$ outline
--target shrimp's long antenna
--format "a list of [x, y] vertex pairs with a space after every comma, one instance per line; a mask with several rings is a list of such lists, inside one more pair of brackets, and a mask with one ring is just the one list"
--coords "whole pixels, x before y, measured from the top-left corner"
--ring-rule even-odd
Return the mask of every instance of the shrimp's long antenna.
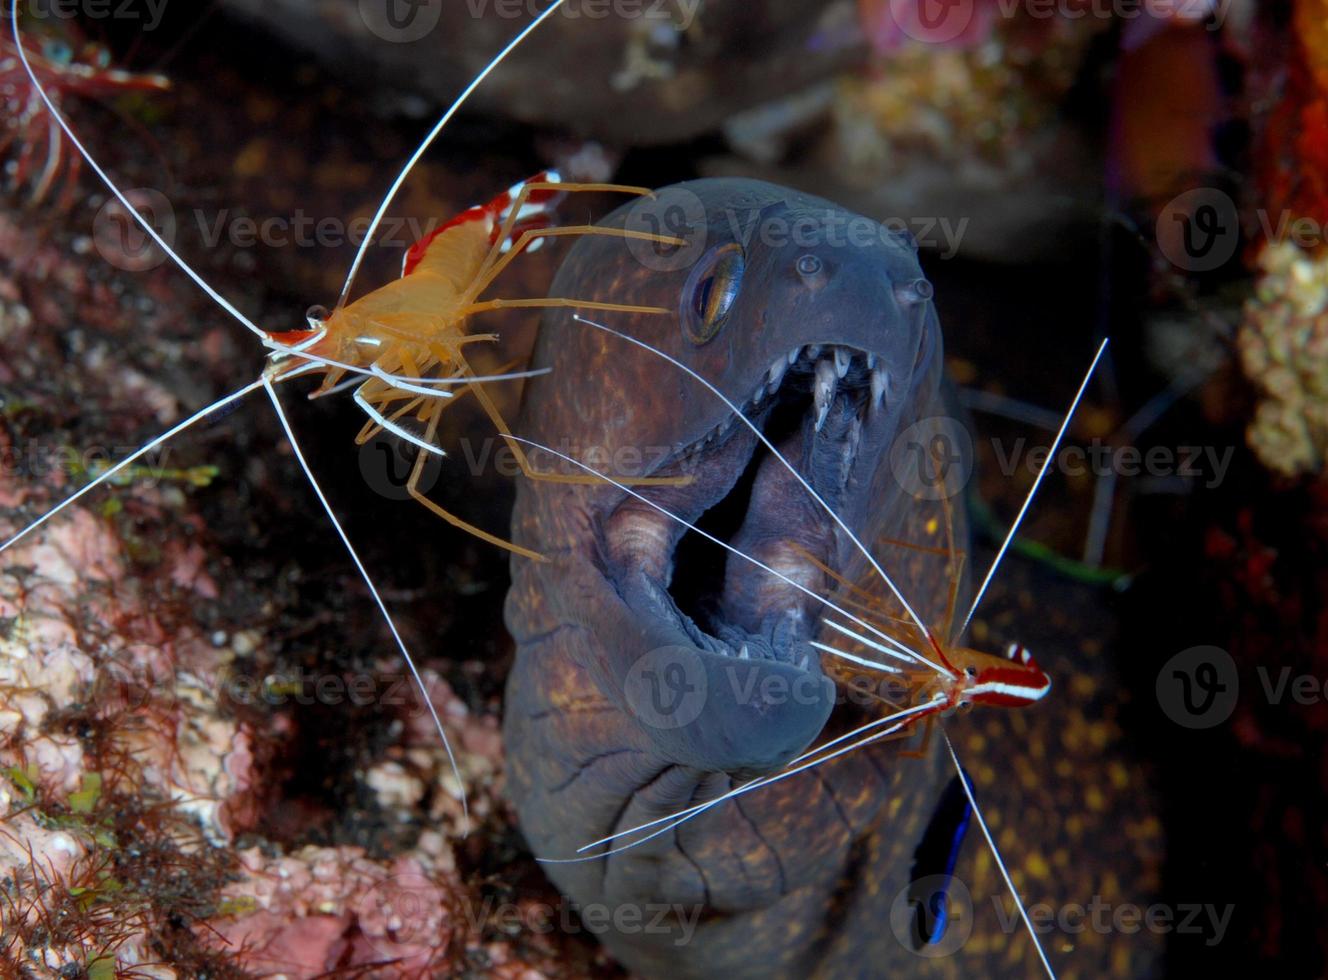
[[[908, 602], [894, 582], [859, 538], [847, 524], [762, 432], [758, 426], [745, 416], [739, 407], [714, 385], [700, 374], [672, 356], [622, 332], [574, 313], [573, 318], [577, 321], [625, 340], [671, 363], [699, 382], [724, 403], [757, 437], [803, 487], [856, 546], [904, 608], [925, 637], [934, 645], [937, 645], [930, 629]], [[923, 658], [919, 658], [936, 672], [948, 676], [951, 672]]]
[[[893, 734], [920, 715], [933, 710], [944, 702], [944, 697], [939, 695], [932, 700], [867, 723], [823, 745], [810, 750], [792, 760], [780, 772], [755, 779], [727, 791], [714, 799], [605, 837], [578, 848], [579, 852], [662, 824], [666, 825], [646, 836], [622, 846], [579, 858], [561, 859], [536, 859], [539, 863], [564, 864], [592, 861], [629, 850], [667, 833], [704, 812], [729, 800], [763, 788], [813, 768]], [[823, 755], [828, 749], [875, 728], [886, 728], [834, 751]]]
[[[790, 585], [834, 611], [904, 651], [918, 662], [940, 672], [940, 668], [916, 651], [906, 648], [874, 626], [840, 607], [828, 598], [819, 594], [788, 576], [691, 523], [638, 492], [577, 459], [534, 441], [511, 434], [511, 440], [548, 453], [585, 471], [648, 505], [664, 516], [695, 532], [715, 544]], [[830, 647], [827, 652], [859, 664], [891, 673], [899, 672], [894, 667], [847, 655]]]
[[960, 782], [976, 820], [988, 844], [997, 866], [1016, 905], [1043, 966], [1051, 980], [1055, 980], [1056, 975], [1032, 924], [1019, 893], [1013, 882], [1008, 870], [980, 808], [948, 734], [942, 730], [946, 745], [959, 777]]
[[521, 43], [559, 8], [566, 0], [555, 1], [512, 39], [471, 81], [442, 116], [409, 159], [386, 193], [363, 238], [352, 263], [337, 303], [338, 308], [343, 306], [348, 299], [353, 283], [377, 229], [390, 206], [411, 172], [454, 115], [485, 80]]
[[[868, 637], [862, 635], [830, 619], [825, 619], [825, 625], [853, 639], [861, 644], [888, 656], [903, 660], [912, 660], [912, 653], [895, 639], [887, 637], [888, 647]], [[828, 651], [843, 656], [848, 656], [830, 647]], [[822, 649], [827, 649], [823, 644], [813, 643], [812, 645]]]
[[468, 835], [470, 818], [464, 785], [452, 747], [421, 675], [382, 597], [324, 493], [302, 451], [277, 393], [270, 380], [265, 376], [259, 382], [267, 393], [298, 462], [390, 629], [391, 633], [411, 672], [444, 745], [452, 771], [460, 788], [463, 813], [462, 836]]
[[982, 600], [1021, 524], [1044, 478], [1051, 467], [1060, 443], [1064, 437], [1098, 364], [1107, 347], [1110, 338], [1104, 338], [1097, 351], [1063, 419], [1042, 465], [1014, 521], [1011, 525], [955, 637], [962, 636]]
[[260, 379], [215, 401], [150, 441], [100, 474], [92, 481], [73, 493], [5, 541], [0, 546], [0, 554], [21, 539], [44, 524], [95, 488], [109, 481], [117, 474], [147, 454], [214, 412], [243, 398], [265, 383]]
[[249, 331], [265, 339], [267, 334], [243, 314], [199, 274], [188, 262], [184, 260], [150, 223], [142, 216], [77, 136], [41, 85], [29, 60], [19, 25], [19, 0], [13, 0], [10, 6], [12, 33], [20, 60], [33, 87], [53, 119], [102, 181], [141, 228], [168, 257], [214, 301]]

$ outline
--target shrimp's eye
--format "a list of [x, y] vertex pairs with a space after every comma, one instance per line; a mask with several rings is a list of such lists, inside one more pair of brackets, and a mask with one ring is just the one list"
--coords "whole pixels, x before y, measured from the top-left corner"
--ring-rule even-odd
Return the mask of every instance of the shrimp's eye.
[[957, 709], [961, 712], [968, 712], [972, 707], [972, 702], [966, 699], [960, 701], [957, 706]]
[[727, 320], [740, 291], [745, 270], [745, 257], [740, 246], [734, 242], [719, 247], [699, 263], [691, 275], [684, 290], [683, 328], [689, 340], [699, 346], [709, 342], [716, 336]]
[[320, 330], [331, 316], [331, 312], [326, 307], [319, 305], [312, 305], [306, 312], [306, 319], [309, 325], [310, 330]]
[[978, 675], [978, 671], [976, 667], [971, 665], [966, 668], [965, 672], [969, 678], [976, 678]]
[[799, 257], [796, 263], [796, 269], [799, 274], [806, 278], [811, 278], [819, 274], [823, 267], [822, 261], [818, 256], [808, 253]]
[[71, 63], [73, 58], [72, 48], [66, 42], [53, 40], [45, 43], [42, 50], [43, 57], [48, 61], [60, 65], [67, 65]]

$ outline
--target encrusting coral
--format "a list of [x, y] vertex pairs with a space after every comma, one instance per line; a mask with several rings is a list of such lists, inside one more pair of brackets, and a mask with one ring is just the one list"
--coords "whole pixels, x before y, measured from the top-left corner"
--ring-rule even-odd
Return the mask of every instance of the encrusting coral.
[[1289, 476], [1322, 472], [1328, 451], [1328, 256], [1314, 257], [1292, 242], [1267, 243], [1259, 257], [1261, 273], [1252, 298], [1247, 302], [1237, 340], [1242, 369], [1259, 389], [1261, 398], [1247, 432], [1249, 443], [1264, 464], [1275, 471]]

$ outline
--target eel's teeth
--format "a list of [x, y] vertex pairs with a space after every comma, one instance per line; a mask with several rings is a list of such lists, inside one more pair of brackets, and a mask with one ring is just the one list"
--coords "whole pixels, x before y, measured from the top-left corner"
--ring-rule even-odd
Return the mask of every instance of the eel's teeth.
[[848, 349], [840, 347], [835, 347], [834, 354], [835, 370], [838, 378], [842, 379], [847, 375], [852, 359], [852, 354]]
[[738, 653], [738, 659], [748, 660], [750, 657], [748, 646], [745, 642], [741, 647]]
[[805, 349], [806, 356], [810, 359], [815, 360], [819, 357], [821, 350], [821, 345], [817, 344], [815, 345], [808, 345]]
[[801, 348], [793, 348], [787, 355], [787, 362], [789, 366], [794, 365], [801, 355]]
[[770, 366], [768, 374], [768, 383], [771, 388], [778, 386], [787, 368], [788, 363], [785, 357], [780, 357]]
[[883, 369], [874, 369], [871, 373], [870, 382], [871, 386], [872, 406], [878, 408], [882, 405], [888, 386], [888, 379]]
[[877, 361], [876, 354], [868, 353], [866, 358], [868, 369], [871, 370], [875, 368]]
[[817, 362], [815, 372], [815, 381], [813, 386], [816, 417], [815, 422], [815, 431], [820, 431], [828, 415], [830, 405], [834, 398], [837, 386], [837, 378], [835, 366], [829, 359], [823, 359]]

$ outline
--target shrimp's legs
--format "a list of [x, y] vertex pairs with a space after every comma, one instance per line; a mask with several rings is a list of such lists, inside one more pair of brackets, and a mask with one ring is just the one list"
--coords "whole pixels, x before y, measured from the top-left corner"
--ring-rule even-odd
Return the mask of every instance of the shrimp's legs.
[[[447, 522], [489, 543], [527, 558], [538, 561], [546, 560], [543, 555], [492, 534], [464, 520], [448, 511], [420, 491], [419, 484], [427, 457], [426, 453], [420, 452], [405, 486], [410, 497]], [[443, 404], [434, 402], [427, 414], [427, 424], [424, 438], [427, 443], [434, 443]]]
[[[527, 229], [520, 234], [508, 252], [490, 266], [488, 260], [475, 281], [465, 294], [467, 304], [473, 303], [531, 243], [546, 238], [584, 236], [591, 235], [665, 244], [685, 244], [683, 240], [645, 232], [589, 225], [575, 225], [544, 229]], [[662, 308], [646, 308], [647, 311], [665, 313], [670, 312]], [[635, 311], [641, 308], [622, 306], [624, 310]]]
[[[493, 401], [481, 383], [475, 383], [469, 387], [511, 450], [524, 475], [530, 479], [562, 484], [595, 485], [607, 482], [601, 475], [586, 473], [554, 473], [537, 470], [531, 463]], [[646, 477], [630, 475], [612, 478], [616, 482], [632, 486], [686, 486], [695, 478], [689, 475], [674, 477]], [[463, 371], [470, 373], [471, 369], [464, 365]]]
[[[501, 269], [491, 272], [497, 264], [503, 267], [525, 247], [514, 244], [507, 256], [502, 255], [502, 244], [508, 240], [520, 219], [521, 212], [533, 193], [553, 192], [562, 194], [569, 193], [592, 192], [619, 193], [650, 197], [654, 192], [648, 188], [604, 183], [567, 183], [544, 181], [532, 181], [523, 185], [509, 207], [508, 212], [494, 245], [479, 268], [475, 281], [465, 295], [466, 302], [473, 302], [493, 280]], [[636, 232], [644, 240], [653, 240], [665, 244], [686, 245], [685, 241], [667, 236], [658, 236]]]

